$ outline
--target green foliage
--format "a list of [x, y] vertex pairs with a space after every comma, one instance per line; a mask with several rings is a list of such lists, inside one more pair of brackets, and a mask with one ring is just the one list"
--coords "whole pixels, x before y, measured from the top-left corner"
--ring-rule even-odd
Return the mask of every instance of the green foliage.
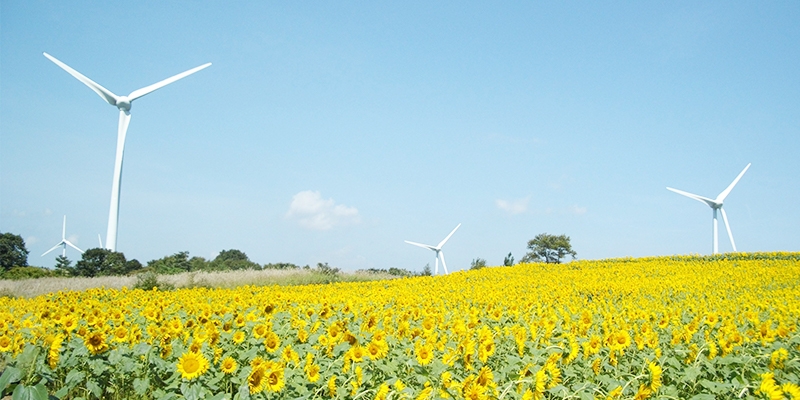
[[324, 275], [328, 275], [333, 276], [337, 275], [340, 271], [340, 269], [338, 268], [333, 267], [329, 266], [327, 262], [325, 263], [317, 263], [317, 266], [315, 271]]
[[372, 268], [364, 270], [360, 270], [356, 272], [365, 272], [373, 274], [386, 274], [401, 277], [405, 277], [418, 276], [419, 274], [408, 270], [394, 267], [388, 269], [382, 269]]
[[152, 260], [147, 263], [148, 270], [161, 274], [175, 274], [183, 272], [192, 271], [192, 263], [189, 259], [189, 252], [183, 251], [156, 260]]
[[509, 252], [509, 253], [504, 259], [504, 266], [513, 266], [514, 264], [514, 257], [513, 257], [511, 252]]
[[73, 275], [72, 261], [67, 258], [67, 257], [63, 255], [59, 255], [56, 259], [55, 271], [58, 275], [65, 276], [69, 276]]
[[268, 263], [270, 264], [265, 264], [263, 265], [263, 269], [274, 269], [283, 270], [296, 269], [300, 269], [301, 267], [292, 263]]
[[552, 235], [545, 233], [537, 235], [534, 239], [529, 241], [527, 247], [530, 251], [524, 256], [521, 262], [532, 262], [561, 263], [561, 260], [567, 255], [571, 255], [574, 260], [577, 253], [573, 250], [568, 236], [564, 235]]
[[420, 275], [423, 276], [432, 276], [432, 270], [430, 266], [430, 264], [426, 264], [422, 271]]
[[221, 251], [217, 257], [211, 262], [210, 269], [215, 270], [235, 270], [252, 269], [256, 270], [261, 269], [260, 265], [249, 260], [249, 259], [245, 253], [239, 250], [233, 249]]
[[94, 248], [86, 251], [83, 255], [81, 260], [77, 262], [73, 270], [73, 275], [87, 277], [115, 275], [126, 275], [136, 270], [141, 269], [141, 264], [135, 260], [127, 261], [123, 253], [100, 248]]
[[0, 272], [0, 279], [19, 280], [33, 278], [38, 278], [54, 276], [58, 276], [58, 274], [54, 271], [39, 267], [31, 266], [18, 266], [5, 271]]
[[26, 248], [25, 243], [21, 236], [10, 233], [2, 233], [0, 236], [0, 270], [7, 271], [16, 266], [24, 267], [28, 265], [27, 258], [29, 252]]
[[161, 291], [173, 290], [175, 289], [174, 285], [164, 281], [160, 280], [157, 273], [153, 271], [147, 271], [136, 275], [137, 280], [135, 284], [134, 283], [134, 288], [138, 289], [147, 290], [152, 290], [156, 288]]
[[486, 260], [481, 258], [475, 258], [477, 259], [473, 259], [470, 266], [470, 270], [475, 270], [483, 268], [487, 267], [486, 266]]

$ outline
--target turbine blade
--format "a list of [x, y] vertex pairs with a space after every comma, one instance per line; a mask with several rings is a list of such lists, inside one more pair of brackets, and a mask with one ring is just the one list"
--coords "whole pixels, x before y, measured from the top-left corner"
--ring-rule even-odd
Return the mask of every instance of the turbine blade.
[[57, 59], [45, 52], [44, 56], [90, 88], [108, 103], [115, 106], [119, 97], [112, 92], [83, 75]]
[[76, 246], [70, 242], [66, 240], [64, 240], [64, 242], [65, 244], [70, 246], [76, 250], [83, 254], [84, 252], [84, 251], [80, 249]]
[[671, 191], [693, 199], [705, 204], [713, 208], [716, 203], [714, 200], [687, 192], [672, 188], [666, 186], [666, 189]]
[[450, 238], [456, 231], [461, 225], [461, 223], [459, 223], [450, 233], [447, 237], [438, 244], [437, 248], [441, 249], [441, 248]]
[[751, 165], [751, 163], [748, 163], [747, 165], [734, 180], [726, 189], [717, 196], [716, 202], [721, 203], [722, 203], [731, 191]]
[[442, 264], [444, 271], [445, 274], [448, 274], [448, 270], [447, 269], [443, 252], [440, 251], [439, 254], [440, 259], [441, 257]]
[[404, 241], [407, 243], [413, 245], [431, 250], [437, 250], [432, 246], [423, 244], [409, 241]]
[[735, 244], [726, 214], [726, 213], [723, 208], [720, 208], [720, 209], [727, 231], [733, 250], [735, 253], [737, 250]]
[[63, 242], [60, 243], [54, 246], [50, 249], [44, 253], [43, 252], [42, 257], [51, 252], [55, 250], [64, 244], [63, 243]]
[[103, 248], [103, 246], [101, 236], [102, 235], [98, 234], [99, 248]]
[[136, 99], [144, 96], [158, 89], [194, 73], [206, 68], [212, 64], [207, 62], [206, 64], [199, 66], [168, 78], [156, 83], [146, 87], [133, 91], [128, 97], [131, 102]]

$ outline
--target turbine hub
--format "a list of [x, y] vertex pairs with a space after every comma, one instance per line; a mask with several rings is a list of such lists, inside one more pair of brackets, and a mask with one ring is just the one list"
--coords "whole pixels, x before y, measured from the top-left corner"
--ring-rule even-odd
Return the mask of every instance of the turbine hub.
[[131, 103], [127, 96], [120, 96], [117, 100], [116, 104], [117, 108], [123, 111], [129, 111], [131, 108]]

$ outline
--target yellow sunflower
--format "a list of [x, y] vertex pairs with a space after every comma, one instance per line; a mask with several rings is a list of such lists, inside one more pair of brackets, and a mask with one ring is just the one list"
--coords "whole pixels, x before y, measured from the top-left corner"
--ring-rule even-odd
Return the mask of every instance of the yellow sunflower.
[[104, 333], [99, 331], [88, 333], [84, 339], [84, 343], [88, 350], [94, 355], [102, 353], [108, 350], [108, 346], [106, 342], [106, 337]]
[[221, 367], [222, 372], [226, 374], [231, 374], [235, 372], [237, 370], [238, 366], [237, 362], [231, 357], [229, 356], [222, 360]]
[[281, 390], [284, 386], [285, 381], [284, 376], [284, 371], [283, 367], [278, 364], [273, 364], [271, 369], [268, 372], [266, 376], [266, 387], [269, 391], [273, 392], [277, 392]]
[[266, 346], [267, 351], [271, 352], [275, 352], [280, 346], [280, 339], [278, 335], [273, 331], [269, 331], [266, 335], [264, 342], [265, 348]]
[[240, 344], [244, 341], [246, 336], [244, 332], [240, 331], [235, 331], [232, 337], [232, 339], [236, 344]]
[[416, 345], [416, 359], [420, 365], [426, 365], [430, 363], [433, 359], [433, 350], [431, 346], [427, 344], [423, 345]]
[[177, 369], [181, 374], [184, 379], [191, 380], [205, 373], [209, 367], [209, 362], [202, 353], [197, 353], [190, 351], [188, 351], [181, 356], [178, 360]]
[[265, 384], [266, 368], [265, 369], [262, 364], [257, 367], [253, 368], [251, 372], [248, 377], [248, 383], [250, 394], [254, 394], [262, 392], [265, 388]]

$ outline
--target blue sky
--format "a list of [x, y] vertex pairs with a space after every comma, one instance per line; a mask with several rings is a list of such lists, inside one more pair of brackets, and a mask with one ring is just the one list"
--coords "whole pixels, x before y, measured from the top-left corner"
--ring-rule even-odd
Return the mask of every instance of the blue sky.
[[[41, 55], [46, 51], [120, 96], [209, 61], [214, 65], [134, 102], [126, 143], [117, 249], [143, 262], [182, 251], [212, 259], [222, 249], [241, 249], [257, 262], [328, 263], [347, 270], [397, 267], [420, 271], [435, 254], [404, 243], [404, 239], [435, 245], [459, 223], [464, 224], [444, 248], [450, 270], [464, 269], [478, 256], [497, 266], [509, 252], [521, 259], [527, 241], [539, 233], [568, 234], [580, 259], [711, 252], [711, 209], [665, 189], [669, 186], [713, 198], [750, 162], [752, 166], [724, 203], [739, 251], [800, 250], [800, 178], [800, 2], [395, 2], [66, 2], [1, 0], [0, 17], [0, 230], [25, 237], [33, 265], [53, 266], [55, 254], [39, 256], [60, 240], [62, 216], [67, 215], [67, 238], [83, 249], [98, 246], [97, 234], [105, 236], [112, 180], [118, 111]], [[732, 249], [720, 220], [720, 251]]]

